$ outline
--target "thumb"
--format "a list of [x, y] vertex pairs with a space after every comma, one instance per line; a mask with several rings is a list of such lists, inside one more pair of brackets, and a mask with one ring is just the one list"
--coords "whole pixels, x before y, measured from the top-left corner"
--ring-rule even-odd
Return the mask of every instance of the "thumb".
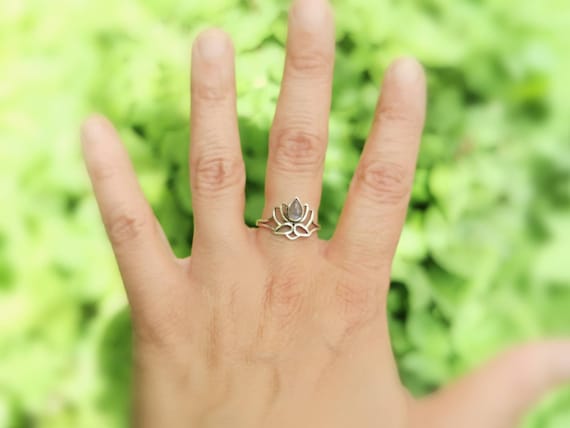
[[551, 389], [566, 382], [570, 382], [570, 340], [550, 340], [523, 345], [504, 353], [478, 370], [446, 388], [419, 401], [414, 416], [414, 426], [422, 427], [453, 428], [513, 428], [527, 409]]

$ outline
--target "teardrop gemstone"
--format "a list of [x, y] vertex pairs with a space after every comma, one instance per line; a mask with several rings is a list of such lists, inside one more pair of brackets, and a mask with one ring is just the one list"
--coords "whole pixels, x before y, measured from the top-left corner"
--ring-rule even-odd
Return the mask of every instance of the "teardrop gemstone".
[[303, 213], [303, 208], [298, 198], [296, 198], [289, 204], [288, 208], [287, 213], [289, 220], [295, 222], [301, 220]]

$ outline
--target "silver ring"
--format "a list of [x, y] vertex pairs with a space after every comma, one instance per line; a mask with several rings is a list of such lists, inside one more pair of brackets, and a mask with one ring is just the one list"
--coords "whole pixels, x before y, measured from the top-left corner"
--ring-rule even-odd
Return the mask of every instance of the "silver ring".
[[314, 210], [310, 209], [308, 204], [303, 205], [297, 196], [288, 205], [283, 203], [278, 207], [273, 208], [272, 216], [267, 219], [260, 219], [256, 221], [256, 226], [270, 229], [276, 235], [280, 235], [284, 236], [290, 240], [295, 240], [301, 237], [308, 237], [321, 227], [314, 221]]

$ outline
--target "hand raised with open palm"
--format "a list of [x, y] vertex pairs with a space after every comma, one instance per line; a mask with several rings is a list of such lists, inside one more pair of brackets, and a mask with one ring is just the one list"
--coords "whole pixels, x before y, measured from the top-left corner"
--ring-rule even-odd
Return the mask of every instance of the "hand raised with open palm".
[[[425, 79], [421, 66], [411, 58], [397, 59], [386, 74], [372, 127], [333, 238], [329, 241], [319, 240], [316, 234], [291, 241], [266, 229], [249, 229], [243, 221], [245, 173], [237, 125], [233, 48], [227, 36], [217, 29], [201, 33], [192, 51], [191, 182], [195, 227], [191, 258], [176, 259], [141, 191], [126, 152], [109, 122], [95, 115], [83, 127], [85, 157], [103, 219], [121, 271], [132, 311], [135, 341], [135, 425], [139, 427], [209, 427], [446, 428], [504, 428], [513, 426], [523, 410], [548, 388], [570, 378], [570, 343], [561, 340], [536, 343], [511, 351], [455, 385], [422, 400], [412, 399], [400, 382], [390, 344], [387, 325], [386, 304], [392, 261], [406, 213], [425, 113]], [[298, 197], [318, 213], [330, 106], [335, 44], [332, 10], [325, 0], [297, 0], [291, 9], [284, 78], [269, 142], [264, 218], [270, 217], [274, 209]]]

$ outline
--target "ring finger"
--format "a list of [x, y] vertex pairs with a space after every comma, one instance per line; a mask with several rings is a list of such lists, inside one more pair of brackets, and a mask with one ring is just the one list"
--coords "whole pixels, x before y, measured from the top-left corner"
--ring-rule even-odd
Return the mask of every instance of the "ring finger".
[[328, 120], [330, 108], [332, 85], [335, 42], [332, 10], [326, 0], [296, 0], [291, 9], [289, 16], [289, 30], [284, 74], [281, 91], [270, 136], [266, 183], [266, 201], [264, 211], [264, 218], [271, 216], [273, 208], [292, 201], [295, 196], [315, 210], [320, 200], [324, 159], [328, 137]]

